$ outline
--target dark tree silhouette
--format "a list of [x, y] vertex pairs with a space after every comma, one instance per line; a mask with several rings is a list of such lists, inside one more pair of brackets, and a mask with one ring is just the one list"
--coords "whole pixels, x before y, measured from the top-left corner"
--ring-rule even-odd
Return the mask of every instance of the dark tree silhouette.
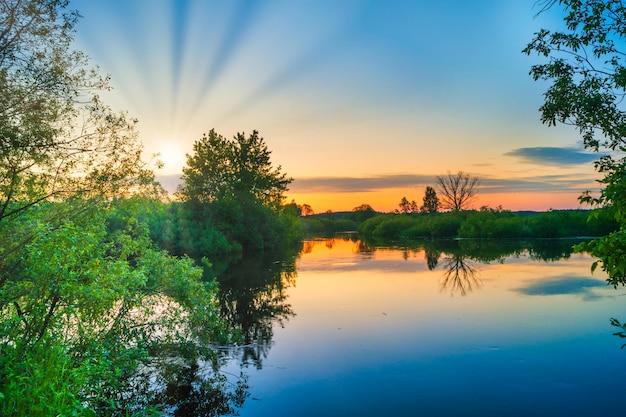
[[417, 204], [414, 200], [410, 202], [408, 201], [406, 197], [403, 197], [400, 203], [399, 204], [399, 209], [396, 210], [396, 213], [402, 214], [406, 214], [415, 213], [419, 211]]
[[448, 174], [444, 176], [437, 176], [437, 186], [441, 199], [442, 208], [454, 211], [458, 211], [466, 209], [476, 196], [480, 182], [479, 177], [473, 177], [459, 170], [457, 174], [451, 174], [448, 170]]
[[456, 292], [462, 296], [464, 296], [474, 288], [479, 288], [482, 284], [476, 277], [477, 272], [476, 268], [468, 258], [458, 254], [454, 254], [449, 256], [444, 257], [442, 264], [444, 271], [443, 279], [441, 283], [441, 291], [448, 289], [453, 296]]
[[430, 186], [427, 186], [423, 200], [423, 204], [421, 208], [421, 212], [426, 213], [436, 213], [439, 209], [440, 204], [439, 199], [436, 192], [434, 188]]

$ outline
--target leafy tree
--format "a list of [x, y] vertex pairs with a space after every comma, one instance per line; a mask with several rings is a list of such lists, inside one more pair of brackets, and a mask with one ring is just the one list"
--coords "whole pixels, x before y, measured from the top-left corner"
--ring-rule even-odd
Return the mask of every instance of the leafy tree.
[[214, 359], [211, 343], [217, 340], [227, 341], [228, 332], [219, 319], [215, 281], [201, 282], [202, 272], [189, 258], [174, 258], [156, 249], [149, 240], [147, 227], [136, 221], [134, 213], [112, 207], [104, 209], [96, 205], [90, 208], [89, 215], [65, 220], [61, 226], [51, 228], [47, 222], [48, 212], [73, 203], [67, 202], [39, 206], [22, 215], [15, 230], [28, 229], [31, 238], [19, 253], [14, 252], [5, 257], [3, 267], [11, 276], [5, 275], [0, 294], [0, 415], [76, 415], [79, 410], [89, 410], [88, 415], [124, 415], [124, 410], [145, 408], [150, 400], [159, 394], [159, 385], [139, 382], [152, 380], [165, 382], [181, 370], [166, 359], [169, 355], [185, 367], [195, 364], [198, 358]]
[[[270, 159], [271, 153], [256, 130], [249, 136], [239, 133], [230, 141], [212, 130], [193, 144], [194, 153], [187, 156], [187, 166], [183, 168], [183, 183], [177, 192], [185, 204], [184, 212], [190, 213], [199, 227], [209, 230], [216, 229], [226, 237], [231, 246], [240, 245], [245, 255], [259, 255], [263, 253], [282, 252], [299, 238], [301, 229], [294, 211], [283, 205], [284, 193], [293, 179], [281, 172], [281, 166], [274, 168]], [[202, 248], [195, 248], [194, 253], [202, 252]]]
[[243, 133], [239, 133], [230, 141], [212, 130], [193, 144], [193, 155], [187, 155], [187, 166], [183, 168], [183, 177], [184, 183], [179, 189], [179, 193], [184, 200], [197, 200], [201, 202], [210, 202], [224, 200], [235, 200], [241, 202], [251, 202], [277, 209], [281, 204], [288, 185], [294, 180], [281, 173], [281, 166], [274, 168], [270, 159], [271, 152], [256, 130], [247, 138]]
[[419, 211], [417, 204], [414, 200], [410, 202], [405, 198], [404, 196], [399, 204], [399, 209], [396, 209], [396, 213], [399, 214], [406, 214], [415, 213]]
[[437, 176], [437, 188], [441, 196], [441, 206], [445, 209], [456, 211], [467, 209], [469, 205], [473, 200], [477, 193], [477, 189], [480, 182], [479, 177], [472, 177], [468, 174], [460, 171], [456, 174], [451, 174], [448, 170], [448, 174], [444, 176]]
[[369, 218], [374, 217], [377, 213], [372, 207], [371, 205], [367, 204], [362, 204], [352, 209], [352, 217], [356, 222], [361, 223]]
[[108, 89], [108, 79], [89, 67], [85, 55], [70, 48], [78, 13], [68, 10], [68, 0], [3, 0], [0, 9], [0, 415], [128, 415], [137, 410], [156, 411], [147, 404], [151, 396], [146, 390], [163, 388], [180, 369], [172, 363], [196, 364], [198, 358], [215, 359], [209, 343], [229, 334], [218, 319], [215, 282], [201, 282], [202, 271], [187, 258], [173, 258], [151, 245], [145, 224], [137, 220], [134, 209], [121, 212], [113, 199], [140, 192], [154, 196], [158, 191], [151, 172], [142, 160], [134, 119], [112, 110], [98, 99], [98, 91]]
[[301, 207], [301, 215], [304, 216], [309, 216], [315, 214], [314, 210], [312, 208], [309, 204], [303, 204]]
[[557, 4], [564, 7], [566, 28], [558, 31], [540, 30], [523, 51], [527, 54], [536, 53], [540, 56], [546, 58], [546, 62], [532, 66], [530, 73], [535, 80], [547, 81], [549, 85], [544, 95], [545, 99], [540, 109], [542, 122], [550, 126], [560, 123], [576, 127], [582, 137], [585, 148], [592, 151], [604, 153], [595, 164], [596, 169], [605, 176], [599, 182], [604, 186], [597, 198], [586, 192], [580, 198], [581, 202], [606, 206], [610, 208], [621, 226], [619, 230], [592, 242], [578, 247], [597, 257], [599, 261], [593, 264], [593, 270], [599, 263], [609, 276], [608, 281], [615, 286], [626, 283], [626, 206], [626, 161], [622, 155], [626, 148], [626, 114], [623, 106], [626, 93], [626, 74], [624, 41], [626, 37], [626, 6], [622, 0], [551, 0], [543, 3], [542, 13]]
[[73, 30], [79, 16], [77, 12], [67, 10], [68, 2], [64, 0], [11, 0], [0, 2], [0, 222], [11, 218], [38, 203], [53, 198], [57, 200], [78, 195], [82, 197], [115, 194], [136, 185], [139, 180], [150, 179], [150, 171], [143, 171], [144, 165], [141, 161], [141, 145], [136, 139], [135, 121], [123, 113], [115, 113], [100, 101], [97, 92], [109, 88], [107, 79], [88, 66], [87, 57], [82, 53], [71, 49]]
[[430, 186], [427, 186], [425, 192], [423, 199], [423, 204], [420, 211], [424, 213], [435, 213], [438, 211], [440, 204], [439, 199], [434, 188]]

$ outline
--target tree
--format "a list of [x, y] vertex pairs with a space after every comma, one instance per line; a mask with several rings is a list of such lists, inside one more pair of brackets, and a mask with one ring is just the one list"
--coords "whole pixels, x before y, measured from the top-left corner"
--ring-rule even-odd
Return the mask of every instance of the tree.
[[183, 178], [184, 183], [179, 189], [179, 195], [185, 200], [196, 200], [202, 202], [208, 202], [224, 200], [234, 200], [242, 203], [248, 201], [277, 209], [284, 199], [284, 192], [288, 190], [287, 186], [294, 180], [281, 173], [281, 166], [274, 168], [270, 160], [271, 153], [264, 141], [255, 130], [248, 138], [243, 133], [239, 133], [230, 141], [212, 130], [193, 145], [193, 155], [187, 155], [187, 166], [183, 168]]
[[[202, 270], [188, 258], [174, 258], [159, 250], [149, 241], [147, 228], [136, 221], [135, 213], [128, 210], [128, 199], [105, 209], [96, 205], [90, 208], [89, 215], [65, 220], [60, 226], [49, 228], [47, 212], [74, 202], [60, 202], [39, 206], [23, 214], [15, 223], [42, 231], [30, 233], [31, 239], [20, 252], [7, 255], [2, 269], [9, 269], [12, 278], [3, 282], [0, 293], [0, 383], [3, 394], [0, 398], [0, 415], [124, 415], [141, 408], [160, 391], [159, 384], [142, 384], [137, 381], [159, 380], [171, 383], [183, 367], [194, 365], [200, 357], [209, 358], [214, 354], [211, 343], [228, 334], [218, 316], [215, 281], [202, 282]], [[179, 369], [162, 356], [174, 354], [180, 365]]]
[[396, 210], [396, 213], [402, 214], [406, 214], [415, 213], [419, 211], [417, 204], [413, 199], [410, 203], [406, 197], [402, 197], [401, 201], [399, 204], [399, 209]]
[[[70, 48], [78, 13], [67, 10], [68, 0], [2, 0], [0, 4], [0, 415], [121, 415], [147, 408], [148, 396], [136, 395], [142, 388], [159, 390], [158, 385], [140, 381], [170, 381], [177, 372], [170, 366], [178, 359], [187, 366], [201, 357], [208, 360], [213, 353], [210, 343], [226, 330], [218, 318], [215, 283], [201, 281], [202, 271], [187, 258], [173, 258], [155, 248], [149, 239], [147, 228], [136, 220], [135, 213], [119, 214], [115, 200], [141, 191], [153, 195], [157, 190], [152, 172], [141, 159], [142, 146], [137, 139], [136, 121], [123, 113], [114, 112], [99, 99], [97, 92], [108, 89], [108, 79], [89, 67], [85, 55]], [[164, 350], [179, 353], [174, 361], [162, 360]]]
[[309, 216], [315, 214], [314, 210], [312, 208], [309, 204], [303, 204], [301, 207], [301, 215], [304, 216]]
[[377, 213], [370, 204], [364, 203], [352, 209], [352, 217], [356, 222], [361, 223], [369, 218], [374, 217]]
[[548, 81], [549, 85], [544, 95], [544, 102], [540, 109], [542, 122], [550, 127], [559, 123], [573, 126], [579, 131], [586, 149], [603, 153], [595, 163], [596, 170], [604, 175], [600, 182], [604, 187], [597, 198], [587, 192], [580, 196], [580, 202], [609, 207], [621, 229], [602, 238], [580, 246], [579, 249], [588, 251], [600, 260], [592, 265], [594, 270], [599, 263], [609, 276], [608, 281], [615, 286], [626, 283], [626, 213], [626, 159], [622, 156], [626, 148], [626, 113], [624, 109], [624, 99], [626, 95], [626, 74], [624, 41], [626, 37], [626, 6], [622, 0], [550, 0], [544, 2], [540, 14], [558, 4], [564, 6], [566, 29], [560, 31], [540, 30], [523, 51], [527, 54], [536, 53], [547, 61], [531, 67], [530, 75], [536, 80]]
[[100, 76], [95, 69], [89, 67], [86, 55], [71, 49], [73, 30], [79, 16], [77, 12], [67, 10], [68, 0], [10, 0], [0, 2], [0, 224], [22, 213], [38, 203], [51, 199], [58, 200], [75, 196], [90, 197], [116, 194], [152, 177], [141, 161], [141, 145], [137, 140], [135, 121], [123, 113], [115, 113], [100, 101], [97, 92], [108, 89], [108, 78]]
[[448, 174], [444, 176], [437, 176], [437, 189], [442, 197], [441, 206], [445, 209], [456, 211], [467, 209], [469, 205], [473, 200], [478, 192], [477, 188], [480, 183], [479, 177], [472, 177], [468, 174], [460, 171], [456, 174], [451, 174], [448, 170]]
[[423, 204], [421, 208], [421, 212], [426, 213], [435, 213], [439, 210], [440, 203], [434, 188], [430, 186], [427, 186], [425, 192], [423, 199]]

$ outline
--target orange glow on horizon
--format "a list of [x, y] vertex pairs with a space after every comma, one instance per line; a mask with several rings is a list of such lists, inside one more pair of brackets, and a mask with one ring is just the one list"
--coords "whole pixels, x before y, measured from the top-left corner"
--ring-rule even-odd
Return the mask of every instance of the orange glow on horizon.
[[[362, 204], [369, 204], [375, 210], [381, 212], [392, 212], [397, 209], [402, 197], [406, 197], [409, 201], [415, 200], [420, 207], [423, 202], [423, 193], [417, 193], [415, 189], [399, 189], [395, 188], [368, 192], [346, 193], [288, 193], [286, 203], [294, 200], [298, 204], [307, 204], [311, 206], [315, 213], [322, 213], [330, 210], [334, 212], [349, 211]], [[471, 207], [476, 210], [483, 206], [494, 208], [501, 206], [504, 210], [519, 211], [547, 211], [551, 209], [571, 209], [588, 208], [579, 204], [578, 199], [580, 192], [572, 191], [573, 192], [549, 193], [534, 193], [526, 192], [478, 194]]]

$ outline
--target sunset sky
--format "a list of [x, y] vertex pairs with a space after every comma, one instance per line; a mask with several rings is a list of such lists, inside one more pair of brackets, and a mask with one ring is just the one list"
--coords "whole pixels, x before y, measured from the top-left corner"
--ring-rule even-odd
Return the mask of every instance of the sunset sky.
[[536, 0], [413, 0], [230, 0], [73, 0], [71, 6], [83, 15], [76, 34], [76, 48], [85, 51], [96, 66], [112, 77], [113, 92], [102, 95], [109, 104], [139, 119], [139, 127], [147, 156], [159, 152], [166, 165], [158, 174], [166, 187], [172, 187], [194, 142], [212, 128], [227, 137], [257, 129], [272, 152], [272, 162], [294, 179], [287, 198], [311, 205], [315, 212], [349, 210], [365, 202], [380, 211], [392, 211], [404, 196], [421, 204], [426, 186], [435, 184], [435, 176], [461, 170], [482, 179], [475, 208], [486, 205], [514, 210], [542, 210], [580, 207], [576, 198], [583, 190], [597, 188], [593, 162], [598, 156], [585, 152], [574, 128], [543, 126], [538, 111], [546, 85], [532, 80], [528, 74], [530, 67], [541, 59], [520, 53], [538, 29], [561, 26], [559, 8], [537, 16]]

